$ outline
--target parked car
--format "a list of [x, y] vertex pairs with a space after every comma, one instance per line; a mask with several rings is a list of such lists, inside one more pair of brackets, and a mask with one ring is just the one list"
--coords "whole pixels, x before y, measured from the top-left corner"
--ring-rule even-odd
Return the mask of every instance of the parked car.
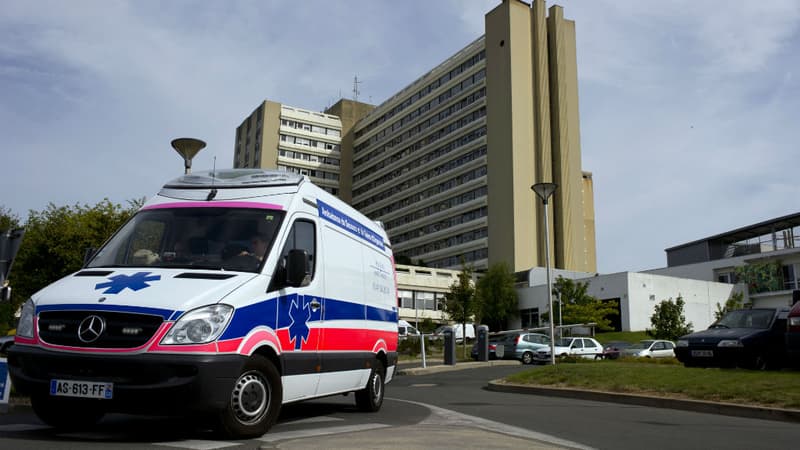
[[[530, 364], [533, 362], [535, 353], [542, 348], [549, 348], [550, 340], [548, 336], [543, 334], [523, 331], [501, 333], [489, 336], [489, 359], [498, 359], [498, 354], [502, 354], [501, 359], [515, 359], [519, 360], [524, 364]], [[478, 343], [476, 342], [472, 349], [472, 357], [477, 360], [478, 354]]]
[[644, 340], [631, 345], [622, 351], [623, 356], [635, 357], [654, 358], [675, 357], [674, 350], [675, 345], [673, 342], [665, 340]]
[[[554, 348], [556, 357], [562, 357], [570, 355], [585, 358], [597, 359], [602, 357], [604, 350], [603, 346], [593, 338], [583, 337], [565, 337], [556, 341]], [[538, 350], [534, 357], [535, 360], [543, 362], [551, 361], [550, 348], [548, 347], [543, 349]]]
[[623, 350], [631, 346], [632, 344], [626, 341], [610, 341], [604, 345], [603, 352], [600, 358], [607, 359], [618, 359], [621, 355]]
[[687, 367], [695, 366], [712, 367], [731, 367], [736, 366], [757, 369], [773, 369], [782, 367], [786, 357], [785, 345], [789, 308], [755, 308], [730, 311], [706, 330], [688, 334], [678, 339], [675, 351], [676, 357]]
[[787, 318], [787, 329], [785, 339], [787, 356], [790, 364], [800, 368], [800, 302], [796, 302], [790, 311]]
[[408, 322], [402, 319], [398, 321], [398, 335], [400, 339], [406, 338], [410, 336], [419, 336], [420, 332], [413, 326]]

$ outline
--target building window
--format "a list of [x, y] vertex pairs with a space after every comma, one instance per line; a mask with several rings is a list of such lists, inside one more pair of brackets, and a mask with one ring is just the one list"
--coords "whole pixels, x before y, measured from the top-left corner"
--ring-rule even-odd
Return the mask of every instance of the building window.
[[405, 308], [414, 309], [413, 293], [412, 291], [398, 290], [398, 298], [399, 296], [398, 302], [400, 307]]
[[415, 301], [416, 309], [421, 310], [435, 310], [435, 294], [432, 292], [415, 292]]
[[789, 290], [793, 290], [798, 289], [798, 285], [796, 265], [792, 264], [790, 265], [784, 265], [782, 268], [783, 277], [784, 285], [784, 289]]
[[532, 328], [540, 326], [539, 309], [537, 308], [530, 308], [528, 309], [520, 310], [521, 324], [521, 328]]

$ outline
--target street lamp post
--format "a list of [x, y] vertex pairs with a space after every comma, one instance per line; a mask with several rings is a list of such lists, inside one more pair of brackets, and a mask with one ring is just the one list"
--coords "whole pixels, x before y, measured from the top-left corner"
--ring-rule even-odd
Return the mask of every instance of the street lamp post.
[[555, 365], [554, 342], [555, 337], [554, 328], [554, 319], [552, 295], [551, 274], [549, 250], [549, 225], [547, 209], [548, 201], [549, 197], [554, 193], [558, 186], [554, 183], [548, 182], [534, 184], [531, 188], [543, 202], [544, 207], [545, 239], [545, 260], [547, 279], [547, 292], [549, 307], [549, 319], [551, 343], [550, 342], [551, 356], [551, 364]]

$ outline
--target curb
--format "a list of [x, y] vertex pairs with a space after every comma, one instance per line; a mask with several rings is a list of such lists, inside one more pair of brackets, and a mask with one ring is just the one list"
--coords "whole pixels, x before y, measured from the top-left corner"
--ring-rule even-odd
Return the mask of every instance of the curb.
[[501, 380], [493, 380], [488, 383], [487, 389], [492, 391], [523, 394], [562, 397], [595, 401], [612, 402], [642, 406], [673, 409], [730, 416], [789, 422], [800, 422], [800, 410], [776, 408], [707, 401], [668, 398], [637, 394], [629, 394], [568, 388], [535, 386], [507, 383]]
[[453, 371], [458, 370], [490, 367], [497, 366], [504, 366], [521, 365], [521, 362], [514, 360], [490, 360], [492, 361], [478, 362], [462, 362], [455, 365], [448, 365], [440, 364], [429, 366], [425, 368], [421, 367], [405, 368], [396, 370], [396, 375], [414, 376]]

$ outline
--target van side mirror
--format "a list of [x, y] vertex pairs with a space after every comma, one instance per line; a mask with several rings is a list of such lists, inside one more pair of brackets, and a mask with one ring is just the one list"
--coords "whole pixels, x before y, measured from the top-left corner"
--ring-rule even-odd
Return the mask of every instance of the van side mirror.
[[89, 247], [85, 249], [83, 261], [83, 266], [85, 267], [93, 257], [95, 254], [97, 249], [92, 247]]
[[306, 286], [310, 283], [311, 277], [311, 267], [310, 258], [307, 251], [299, 249], [293, 249], [288, 252], [286, 263], [286, 284], [292, 287], [301, 287]]

